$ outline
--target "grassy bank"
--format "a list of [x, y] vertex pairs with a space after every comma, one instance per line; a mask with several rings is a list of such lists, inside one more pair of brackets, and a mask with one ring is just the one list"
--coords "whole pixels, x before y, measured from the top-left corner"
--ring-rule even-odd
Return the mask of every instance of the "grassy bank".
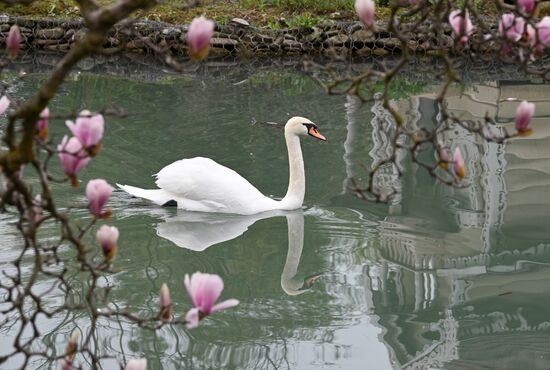
[[[210, 0], [167, 0], [150, 10], [136, 13], [135, 16], [153, 20], [181, 24], [190, 22], [194, 17], [202, 15], [222, 23], [229, 18], [237, 17], [245, 19], [255, 26], [269, 26], [275, 28], [288, 26], [313, 25], [326, 19], [343, 20], [351, 20], [355, 19], [353, 0], [234, 0], [230, 1]], [[0, 13], [35, 17], [75, 17], [79, 16], [78, 8], [73, 0], [39, 0], [28, 6], [19, 5], [10, 7], [0, 5]], [[381, 18], [388, 13], [387, 8], [379, 7], [378, 11]], [[102, 4], [107, 4], [113, 0], [98, 0]]]
[[[243, 18], [255, 26], [267, 26], [274, 28], [304, 26], [311, 26], [325, 20], [353, 21], [357, 19], [354, 10], [354, 0], [165, 0], [159, 5], [147, 11], [138, 12], [134, 16], [151, 20], [180, 24], [188, 23], [195, 17], [202, 15], [215, 20], [222, 24], [228, 19], [236, 17]], [[69, 18], [79, 16], [78, 8], [74, 0], [38, 0], [27, 6], [18, 5], [9, 7], [3, 4], [0, 5], [0, 13], [33, 17], [58, 17]], [[481, 14], [495, 14], [496, 10], [492, 1], [475, 0], [473, 3]], [[389, 13], [388, 0], [378, 0], [377, 13], [378, 19], [385, 19]], [[108, 4], [115, 0], [96, 0], [101, 4]]]

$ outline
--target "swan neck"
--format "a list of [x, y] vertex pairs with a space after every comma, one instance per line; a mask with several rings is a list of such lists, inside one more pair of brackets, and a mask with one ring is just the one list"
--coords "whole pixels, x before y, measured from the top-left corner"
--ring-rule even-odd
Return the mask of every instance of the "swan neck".
[[303, 249], [304, 231], [304, 217], [302, 213], [297, 214], [286, 215], [288, 228], [288, 249], [287, 256], [281, 277], [281, 286], [288, 295], [298, 295], [306, 292], [302, 288], [304, 285], [304, 279], [298, 275], [298, 268]]
[[288, 152], [289, 166], [289, 184], [287, 192], [285, 196], [281, 202], [284, 208], [290, 210], [300, 208], [303, 203], [305, 192], [305, 177], [303, 157], [300, 144], [300, 140], [298, 136], [290, 133], [286, 133], [285, 138]]
[[302, 254], [304, 235], [304, 218], [303, 214], [289, 214], [291, 215], [286, 215], [288, 231], [288, 250], [286, 259], [282, 274], [287, 281], [294, 277], [297, 273], [301, 255]]

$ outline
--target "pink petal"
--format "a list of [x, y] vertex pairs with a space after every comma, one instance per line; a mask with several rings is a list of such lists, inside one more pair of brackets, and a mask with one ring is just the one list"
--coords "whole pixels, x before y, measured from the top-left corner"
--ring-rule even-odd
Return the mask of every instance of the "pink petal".
[[550, 16], [545, 16], [536, 26], [538, 37], [540, 44], [546, 47], [550, 47]]
[[525, 27], [525, 20], [520, 17], [516, 17], [513, 13], [503, 14], [501, 21], [499, 23], [499, 27], [498, 29], [501, 36], [510, 40], [515, 41], [520, 40], [523, 34]]
[[104, 120], [103, 116], [99, 114], [95, 114], [89, 119], [90, 131], [90, 141], [88, 145], [94, 145], [98, 144], [101, 140], [104, 132]]
[[129, 360], [125, 368], [125, 370], [146, 370], [147, 364], [147, 360], [143, 358], [141, 359], [133, 359]]
[[209, 314], [215, 302], [219, 297], [224, 288], [223, 281], [218, 275], [208, 274], [202, 274], [206, 276], [204, 276], [203, 281], [199, 290], [196, 294], [197, 294], [197, 301], [202, 312], [206, 314]]
[[187, 42], [192, 54], [196, 55], [201, 53], [204, 49], [208, 47], [211, 39], [213, 35], [215, 25], [213, 21], [209, 20], [202, 16], [197, 18], [193, 19], [189, 27], [186, 38]]
[[516, 129], [519, 131], [527, 129], [530, 122], [535, 111], [535, 104], [526, 101], [522, 101], [518, 106], [516, 110], [515, 125]]
[[194, 298], [194, 294], [192, 289], [190, 279], [188, 274], [185, 274], [184, 280], [184, 284], [188, 294], [191, 299], [194, 306], [196, 306]]
[[0, 114], [4, 113], [8, 108], [10, 104], [10, 101], [8, 97], [4, 95], [0, 99]]
[[89, 163], [89, 158], [85, 154], [82, 149], [82, 145], [76, 137], [71, 137], [70, 140], [66, 134], [62, 140], [58, 147], [59, 154], [58, 155], [63, 169], [66, 174], [70, 175], [74, 175], [81, 169]]
[[453, 157], [453, 169], [456, 175], [461, 179], [465, 177], [466, 173], [465, 165], [464, 160], [459, 147], [457, 147], [454, 152]]
[[160, 290], [160, 303], [162, 308], [167, 307], [171, 305], [171, 301], [169, 289], [165, 282], [163, 283]]
[[90, 212], [96, 216], [100, 216], [103, 208], [111, 194], [114, 188], [107, 183], [104, 179], [95, 179], [89, 181], [86, 187], [86, 195], [88, 200]]
[[191, 308], [187, 313], [185, 318], [186, 322], [186, 326], [189, 330], [190, 329], [197, 327], [199, 323], [199, 309], [197, 308]]
[[535, 8], [535, 0], [518, 0], [518, 4], [521, 9], [526, 13], [528, 14], [532, 13]]
[[226, 309], [236, 306], [240, 303], [239, 302], [237, 299], [229, 299], [213, 306], [211, 310], [211, 314], [212, 313]]
[[450, 12], [449, 19], [449, 23], [452, 29], [455, 36], [461, 36], [461, 41], [466, 43], [468, 36], [472, 34], [473, 30], [473, 26], [467, 11], [465, 11], [465, 17], [462, 17], [462, 11], [458, 10]]
[[358, 16], [361, 21], [366, 27], [370, 27], [374, 24], [375, 14], [375, 4], [373, 0], [355, 0], [355, 9]]
[[47, 106], [46, 108], [44, 108], [40, 114], [39, 119], [36, 123], [36, 129], [39, 131], [41, 131], [47, 128], [48, 127], [49, 109]]
[[6, 48], [8, 52], [9, 57], [14, 58], [18, 53], [20, 49], [21, 45], [22, 38], [21, 36], [19, 27], [16, 25], [12, 25], [8, 34], [8, 36], [6, 40]]

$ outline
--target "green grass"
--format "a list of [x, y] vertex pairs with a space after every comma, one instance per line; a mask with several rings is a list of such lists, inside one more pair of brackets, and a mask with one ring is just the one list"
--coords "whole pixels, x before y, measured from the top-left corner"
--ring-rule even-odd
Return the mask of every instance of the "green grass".
[[354, 0], [243, 0], [242, 2], [247, 6], [256, 7], [260, 10], [265, 10], [265, 8], [270, 7], [285, 8], [289, 10], [301, 10], [324, 11], [353, 10]]

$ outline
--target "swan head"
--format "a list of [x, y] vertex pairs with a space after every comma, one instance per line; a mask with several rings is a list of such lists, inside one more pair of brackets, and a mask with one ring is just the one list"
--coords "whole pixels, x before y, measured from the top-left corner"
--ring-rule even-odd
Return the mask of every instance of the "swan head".
[[303, 117], [296, 116], [289, 119], [285, 126], [285, 135], [292, 134], [298, 136], [306, 136], [308, 135], [321, 140], [326, 141], [326, 138], [319, 132], [315, 123], [308, 119]]

